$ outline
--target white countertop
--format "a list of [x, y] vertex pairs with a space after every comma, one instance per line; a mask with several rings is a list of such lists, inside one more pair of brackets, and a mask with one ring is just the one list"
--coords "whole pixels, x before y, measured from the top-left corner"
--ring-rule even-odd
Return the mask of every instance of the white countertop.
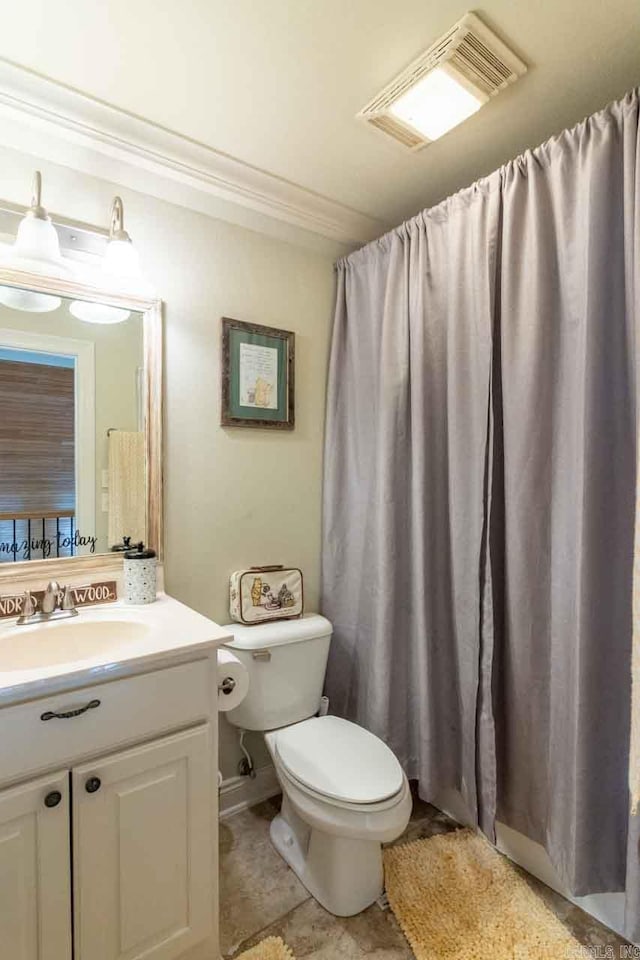
[[0, 650], [4, 663], [11, 659], [6, 646], [30, 642], [37, 630], [38, 642], [46, 643], [48, 632], [55, 630], [58, 624], [101, 622], [112, 620], [145, 624], [148, 629], [132, 636], [124, 642], [87, 657], [77, 655], [68, 661], [16, 669], [0, 669], [0, 708], [18, 702], [37, 698], [62, 691], [104, 682], [124, 675], [143, 672], [184, 660], [204, 656], [231, 639], [231, 632], [167, 595], [161, 593], [155, 603], [137, 606], [118, 602], [79, 608], [78, 617], [30, 626], [17, 626], [14, 619], [0, 621]]

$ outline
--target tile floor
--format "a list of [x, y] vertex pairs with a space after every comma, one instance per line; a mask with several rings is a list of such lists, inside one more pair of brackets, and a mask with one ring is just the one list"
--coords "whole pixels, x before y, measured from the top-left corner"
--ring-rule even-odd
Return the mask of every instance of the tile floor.
[[[271, 845], [269, 837], [269, 823], [279, 810], [279, 798], [258, 805], [221, 822], [220, 901], [221, 949], [223, 958], [232, 958], [267, 936], [280, 936], [289, 944], [297, 960], [363, 960], [413, 960], [413, 955], [391, 911], [382, 911], [376, 904], [354, 918], [335, 918], [314, 901]], [[606, 956], [602, 948], [611, 945], [617, 958], [623, 941], [581, 910], [533, 878], [525, 875], [555, 913], [584, 946], [602, 949], [593, 956]], [[399, 843], [453, 830], [457, 825], [435, 808], [416, 798], [411, 822]]]

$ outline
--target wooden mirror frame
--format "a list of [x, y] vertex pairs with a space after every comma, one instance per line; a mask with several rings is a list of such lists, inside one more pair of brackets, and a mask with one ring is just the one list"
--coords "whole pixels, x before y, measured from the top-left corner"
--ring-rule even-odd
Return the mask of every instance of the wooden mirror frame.
[[[117, 293], [71, 280], [44, 277], [34, 274], [0, 267], [0, 286], [21, 288], [69, 299], [78, 299], [122, 308], [143, 313], [144, 408], [146, 469], [146, 519], [147, 543], [156, 551], [160, 564], [163, 558], [163, 348], [162, 301]], [[122, 554], [114, 553], [65, 558], [14, 562], [0, 565], [0, 585], [36, 580], [76, 578], [85, 575], [95, 578], [103, 574], [115, 574], [122, 570]]]

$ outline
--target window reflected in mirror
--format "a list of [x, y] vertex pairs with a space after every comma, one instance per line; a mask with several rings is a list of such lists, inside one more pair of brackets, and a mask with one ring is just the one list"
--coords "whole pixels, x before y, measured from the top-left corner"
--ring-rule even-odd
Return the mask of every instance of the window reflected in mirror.
[[102, 554], [122, 545], [126, 536], [134, 543], [145, 538], [146, 491], [143, 398], [143, 315], [117, 307], [66, 299], [0, 285], [0, 564]]

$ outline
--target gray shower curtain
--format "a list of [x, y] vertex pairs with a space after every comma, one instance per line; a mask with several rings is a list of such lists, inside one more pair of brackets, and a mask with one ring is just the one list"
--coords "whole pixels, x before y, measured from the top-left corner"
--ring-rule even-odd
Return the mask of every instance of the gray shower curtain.
[[638, 819], [630, 817], [628, 786], [631, 654], [631, 599], [636, 468], [636, 327], [640, 318], [638, 276], [639, 173], [638, 96], [636, 92], [339, 263], [337, 305], [329, 378], [324, 486], [323, 609], [336, 628], [326, 684], [334, 708], [385, 738], [428, 800], [449, 786], [459, 789], [483, 830], [491, 835], [495, 816], [545, 845], [564, 882], [576, 894], [627, 890], [627, 935], [640, 940]]

